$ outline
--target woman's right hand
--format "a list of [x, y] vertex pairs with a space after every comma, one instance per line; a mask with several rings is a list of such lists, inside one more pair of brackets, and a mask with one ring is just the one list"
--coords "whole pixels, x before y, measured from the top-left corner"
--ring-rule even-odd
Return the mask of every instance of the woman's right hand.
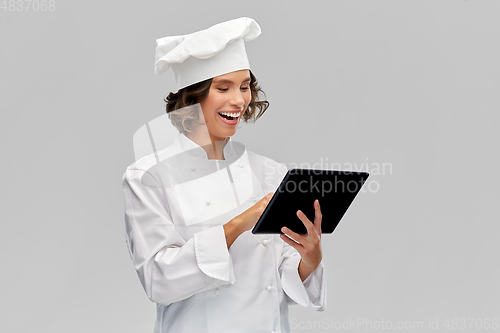
[[234, 218], [223, 226], [225, 232], [226, 240], [228, 248], [229, 248], [239, 235], [246, 231], [252, 229], [264, 211], [271, 199], [274, 193], [269, 193], [251, 207], [239, 215]]
[[274, 193], [269, 193], [251, 207], [242, 213], [243, 214], [238, 215], [236, 219], [239, 224], [239, 226], [243, 232], [252, 229], [266, 208], [272, 197], [273, 197]]

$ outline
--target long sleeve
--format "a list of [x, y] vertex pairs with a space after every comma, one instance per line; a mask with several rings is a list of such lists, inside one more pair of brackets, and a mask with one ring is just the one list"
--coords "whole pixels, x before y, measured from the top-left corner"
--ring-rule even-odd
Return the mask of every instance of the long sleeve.
[[322, 261], [319, 265], [303, 282], [298, 274], [298, 267], [301, 259], [299, 253], [291, 246], [283, 242], [282, 260], [279, 269], [282, 282], [282, 287], [289, 299], [289, 304], [298, 304], [305, 307], [310, 307], [318, 311], [324, 311], [326, 307], [326, 282], [325, 269]]
[[152, 301], [159, 304], [166, 305], [188, 298], [197, 293], [224, 285], [233, 284], [235, 280], [231, 257], [227, 248], [224, 231], [222, 225], [212, 227], [194, 234], [192, 238], [185, 240], [176, 230], [169, 213], [164, 190], [159, 186], [154, 188], [142, 185], [141, 178], [146, 171], [128, 168], [123, 177], [123, 187], [125, 204], [126, 241], [131, 258], [145, 292]]
[[[290, 304], [298, 304], [306, 307], [310, 307], [318, 311], [323, 311], [326, 307], [326, 276], [323, 261], [303, 282], [298, 273], [298, 266], [301, 258], [299, 253], [292, 247], [278, 238], [283, 244], [283, 250], [281, 256], [281, 261], [278, 269], [281, 279], [283, 289], [288, 298]], [[288, 170], [286, 166], [269, 159], [265, 159], [262, 170], [255, 171], [264, 179], [262, 185], [265, 193], [276, 191], [281, 181]]]

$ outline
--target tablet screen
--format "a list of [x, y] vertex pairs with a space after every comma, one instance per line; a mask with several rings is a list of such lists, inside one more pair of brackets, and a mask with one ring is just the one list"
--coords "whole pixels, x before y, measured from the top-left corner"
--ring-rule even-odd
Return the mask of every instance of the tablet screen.
[[262, 215], [252, 230], [252, 234], [269, 233], [281, 233], [281, 229], [284, 225], [296, 233], [303, 234], [307, 233], [306, 228], [296, 214], [297, 210], [301, 210], [311, 222], [314, 222], [314, 200], [319, 199], [322, 216], [322, 233], [332, 233], [335, 229], [357, 195], [370, 174], [364, 172], [304, 169], [291, 169], [287, 173]]

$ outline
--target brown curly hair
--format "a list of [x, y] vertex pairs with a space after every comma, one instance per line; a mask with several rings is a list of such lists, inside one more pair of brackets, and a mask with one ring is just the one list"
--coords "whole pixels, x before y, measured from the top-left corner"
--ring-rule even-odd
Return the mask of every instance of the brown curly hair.
[[[192, 123], [197, 123], [199, 117], [197, 108], [187, 108], [185, 113], [170, 113], [173, 111], [202, 102], [208, 95], [213, 78], [207, 80], [191, 85], [182, 89], [175, 93], [170, 93], [164, 100], [166, 103], [166, 111], [172, 123], [181, 133], [185, 134], [190, 131]], [[250, 70], [250, 81], [251, 99], [249, 104], [242, 117], [246, 124], [249, 120], [254, 122], [262, 116], [269, 106], [269, 102], [265, 99], [266, 95], [260, 87], [256, 78]], [[259, 100], [259, 93], [263, 94], [265, 100]]]

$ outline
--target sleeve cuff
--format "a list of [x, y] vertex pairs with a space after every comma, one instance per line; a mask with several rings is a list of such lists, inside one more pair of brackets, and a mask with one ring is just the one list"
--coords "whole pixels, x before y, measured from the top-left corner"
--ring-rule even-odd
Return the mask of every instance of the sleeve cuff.
[[302, 306], [307, 307], [309, 303], [309, 297], [301, 279], [298, 273], [298, 268], [300, 261], [300, 256], [295, 256], [288, 259], [285, 264], [282, 275], [282, 287], [285, 292], [293, 301]]
[[212, 278], [228, 283], [233, 284], [235, 281], [232, 261], [227, 246], [224, 230], [222, 224], [208, 229], [194, 234], [194, 244], [196, 259], [199, 267], [203, 273]]
[[326, 308], [326, 283], [325, 270], [322, 260], [317, 268], [304, 280], [303, 284], [308, 294], [310, 302], [310, 306], [314, 309], [318, 311], [324, 311]]
[[285, 292], [293, 301], [302, 306], [307, 307], [311, 307], [318, 311], [323, 311], [326, 307], [326, 283], [324, 273], [324, 267], [322, 261], [319, 265], [303, 282], [298, 273], [298, 268], [300, 261], [300, 255], [287, 260], [284, 267], [282, 277], [282, 287]]

